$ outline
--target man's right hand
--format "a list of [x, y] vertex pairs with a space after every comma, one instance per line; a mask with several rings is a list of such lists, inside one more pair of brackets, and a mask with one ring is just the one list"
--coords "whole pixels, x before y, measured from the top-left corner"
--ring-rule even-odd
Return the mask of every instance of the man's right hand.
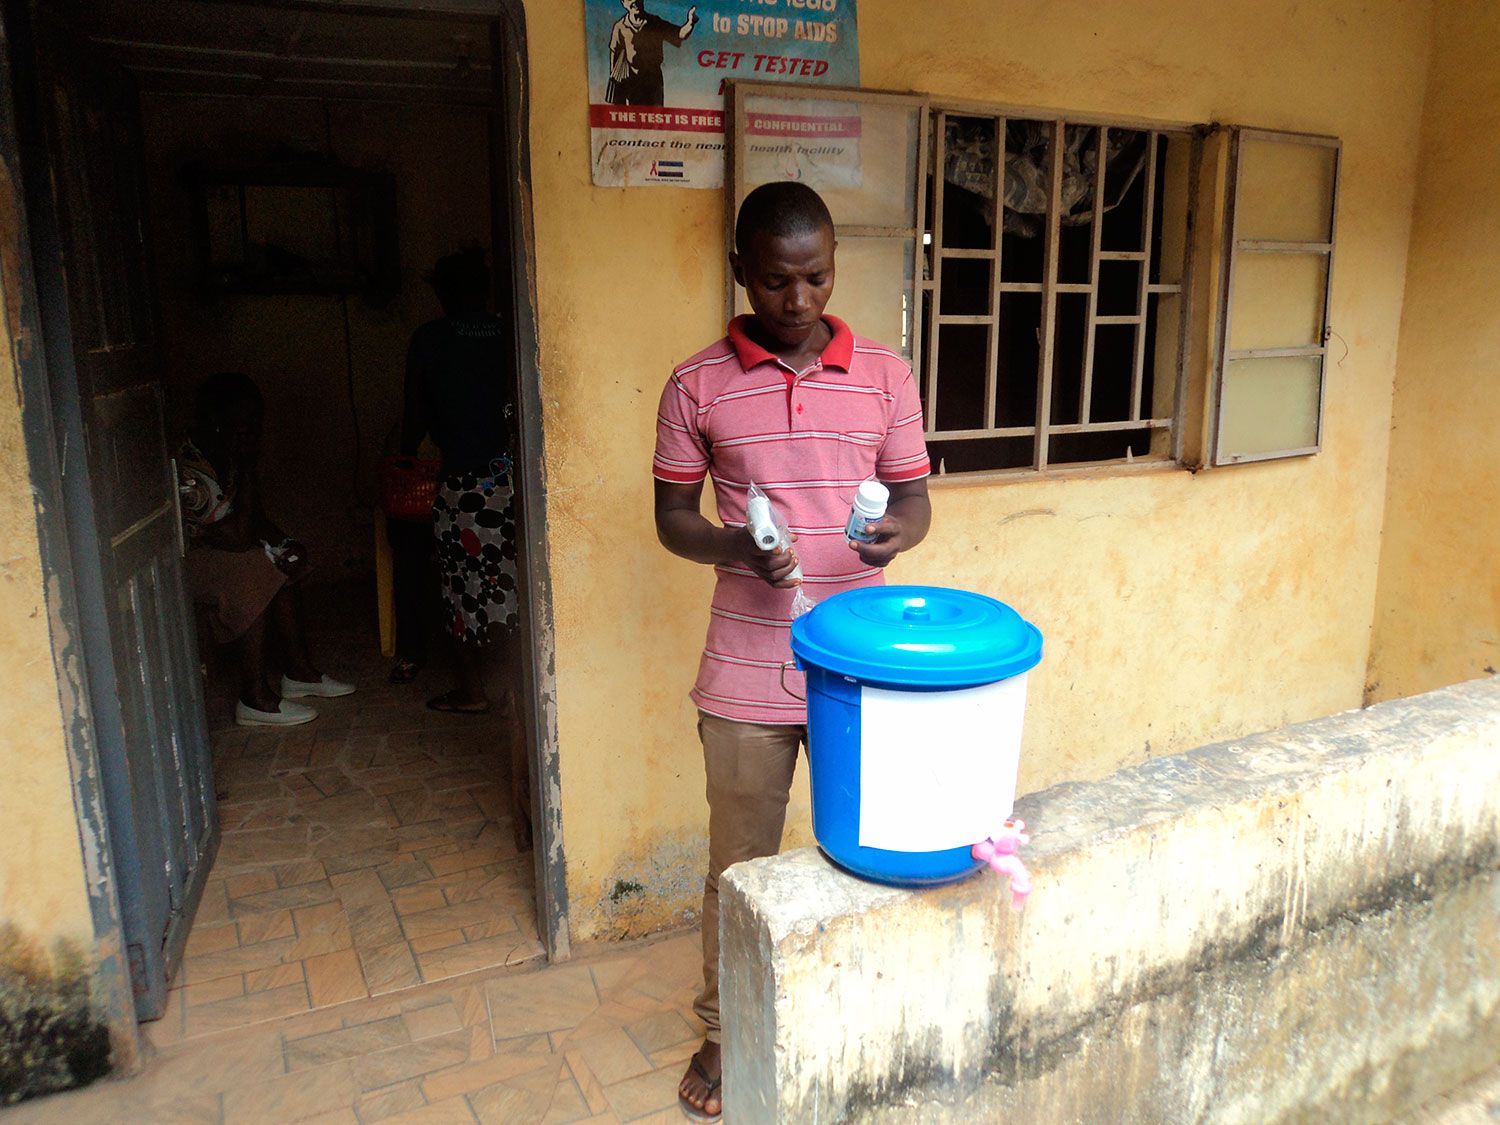
[[[760, 578], [776, 588], [788, 589], [795, 588], [801, 584], [801, 579], [792, 575], [800, 563], [795, 552], [791, 549], [768, 552], [761, 549], [746, 528], [743, 534], [745, 549], [741, 558]], [[796, 537], [795, 533], [791, 533], [794, 541]]]
[[726, 527], [709, 521], [700, 512], [703, 480], [692, 483], [675, 483], [657, 479], [654, 483], [655, 520], [658, 539], [671, 553], [698, 563], [722, 566], [745, 566], [773, 587], [788, 589], [797, 587], [801, 580], [791, 577], [799, 563], [794, 549], [768, 553], [760, 549], [747, 528]]

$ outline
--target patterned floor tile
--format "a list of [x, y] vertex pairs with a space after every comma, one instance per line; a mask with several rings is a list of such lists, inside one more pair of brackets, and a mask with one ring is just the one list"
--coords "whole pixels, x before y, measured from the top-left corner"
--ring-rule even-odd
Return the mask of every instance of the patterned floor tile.
[[681, 1068], [665, 1067], [605, 1087], [605, 1093], [612, 1109], [623, 1121], [631, 1121], [659, 1111], [672, 1110], [679, 1113], [677, 1091], [682, 1075]]
[[463, 943], [465, 939], [464, 931], [460, 929], [453, 929], [425, 935], [412, 939], [409, 944], [412, 952], [419, 957], [424, 953], [446, 948]]
[[409, 1042], [406, 1027], [399, 1016], [392, 1016], [385, 1019], [297, 1039], [286, 1044], [286, 1062], [289, 1070], [296, 1071], [377, 1052]]
[[406, 942], [397, 942], [387, 946], [360, 950], [358, 954], [370, 994], [376, 996], [411, 987], [421, 982], [415, 959]]
[[322, 1008], [364, 998], [369, 992], [358, 957], [352, 949], [341, 949], [307, 958], [304, 964], [310, 1003], [313, 1008]]
[[427, 1039], [360, 1057], [355, 1064], [355, 1079], [362, 1092], [384, 1087], [402, 1081], [423, 1076], [463, 1064], [468, 1058], [469, 1036], [463, 1030]]
[[291, 910], [276, 911], [248, 914], [239, 919], [237, 924], [240, 946], [248, 946], [283, 938], [295, 938], [296, 929]]
[[492, 980], [486, 984], [487, 999], [499, 1038], [571, 1029], [594, 1011], [599, 1002], [588, 968], [563, 966], [543, 972]]
[[464, 1026], [457, 1008], [451, 1000], [442, 1003], [417, 1009], [404, 1013], [402, 1017], [410, 1037], [414, 1041], [462, 1030]]
[[363, 1095], [355, 1102], [355, 1110], [361, 1121], [369, 1125], [384, 1121], [399, 1114], [424, 1107], [427, 1103], [416, 1080], [409, 1080], [392, 1086]]
[[351, 1108], [359, 1092], [353, 1077], [354, 1062], [348, 1060], [310, 1070], [293, 1073], [259, 1083], [235, 1088], [224, 1093], [223, 1108], [225, 1125], [263, 1125], [267, 1122], [287, 1122], [301, 1120], [319, 1113]]
[[696, 1031], [675, 1010], [650, 1014], [644, 1019], [626, 1026], [625, 1030], [636, 1045], [645, 1053], [662, 1051], [682, 1043], [697, 1040]]
[[[306, 1001], [318, 1006], [395, 993], [430, 981], [535, 958], [537, 949], [530, 855], [516, 855], [510, 817], [508, 726], [502, 717], [449, 716], [425, 709], [426, 687], [390, 685], [370, 627], [367, 590], [353, 598], [332, 587], [313, 630], [328, 666], [356, 682], [360, 691], [347, 699], [319, 701], [316, 722], [282, 731], [250, 730], [232, 725], [232, 690], [217, 680], [210, 685], [210, 719], [222, 831], [220, 850], [195, 920], [169, 1021], [159, 1021], [151, 1040], [162, 1045], [229, 1027], [234, 1011], [259, 1021], [274, 1004], [290, 1005], [288, 987], [305, 987]], [[188, 1008], [209, 1014], [189, 1020]]]
[[417, 960], [424, 982], [440, 981], [495, 966], [516, 967], [546, 955], [539, 943], [517, 931], [510, 934], [456, 945], [418, 955]]
[[580, 1059], [601, 1085], [605, 1086], [644, 1074], [654, 1069], [642, 1051], [623, 1029], [615, 1029], [601, 1034], [568, 1042], [568, 1057]]
[[[521, 974], [494, 968], [456, 985], [425, 985], [237, 1028], [223, 1016], [229, 1004], [276, 996], [276, 989], [194, 1007], [182, 1003], [182, 989], [173, 990], [165, 1020], [209, 1011], [221, 1025], [212, 1033], [161, 1044], [140, 1075], [6, 1113], [6, 1125], [65, 1120], [72, 1125], [113, 1125], [116, 1121], [195, 1122], [236, 1122], [325, 1121], [370, 1125], [377, 1121], [555, 1122], [681, 1122], [675, 1087], [702, 1030], [686, 1007], [650, 1012], [599, 997], [603, 981], [636, 1000], [657, 1003], [640, 990], [647, 973], [673, 981], [691, 977], [697, 963], [697, 942], [655, 941], [625, 949], [580, 951], [580, 962]], [[657, 1052], [641, 1049], [685, 1034], [691, 1038]]]
[[187, 1014], [186, 1034], [190, 1037], [210, 1035], [306, 1011], [309, 1006], [306, 986], [299, 981], [295, 984], [258, 992], [241, 997], [188, 1009]]

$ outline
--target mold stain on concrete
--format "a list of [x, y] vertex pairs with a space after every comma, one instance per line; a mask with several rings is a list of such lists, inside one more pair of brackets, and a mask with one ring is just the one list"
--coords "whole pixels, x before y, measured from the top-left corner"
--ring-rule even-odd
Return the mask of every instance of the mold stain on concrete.
[[632, 880], [621, 880], [616, 881], [615, 885], [609, 896], [611, 901], [617, 904], [623, 899], [629, 896], [642, 894], [644, 889], [640, 883]]
[[[876, 1082], [854, 1081], [845, 1094], [839, 1120], [881, 1119], [895, 1107], [918, 1105], [960, 1107], [987, 1085], [1011, 1090], [1058, 1070], [1096, 1041], [1107, 1041], [1131, 1008], [1180, 996], [1190, 1003], [1194, 982], [1211, 974], [1264, 971], [1299, 944], [1288, 931], [1287, 917], [1277, 911], [1259, 919], [1239, 941], [1206, 944], [1194, 961], [1157, 970], [1089, 1012], [1061, 1026], [1046, 1027], [1037, 1022], [1017, 1023], [1007, 981], [998, 975], [992, 983], [989, 1007], [994, 1014], [990, 1023], [986, 1047], [975, 1066], [960, 1074], [940, 1049], [942, 1034], [935, 1028], [910, 1030], [900, 1048], [900, 1065]], [[1300, 917], [1296, 927], [1303, 943], [1328, 931], [1365, 926], [1396, 912], [1423, 907], [1458, 889], [1500, 875], [1500, 837], [1474, 842], [1465, 853], [1451, 854], [1420, 872], [1405, 871], [1321, 917]]]
[[699, 837], [669, 836], [621, 859], [599, 885], [598, 898], [574, 920], [587, 926], [589, 939], [641, 937], [694, 922], [700, 906], [707, 858], [706, 842]]
[[91, 1005], [87, 961], [81, 951], [66, 943], [59, 943], [50, 954], [10, 925], [0, 926], [0, 1107], [45, 1094], [86, 1085], [108, 1074], [112, 1067], [111, 1042], [108, 1026]]

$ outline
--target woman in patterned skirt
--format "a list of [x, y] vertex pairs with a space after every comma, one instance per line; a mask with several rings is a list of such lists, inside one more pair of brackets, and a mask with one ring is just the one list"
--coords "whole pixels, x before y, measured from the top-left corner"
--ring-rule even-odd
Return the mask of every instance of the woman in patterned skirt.
[[513, 512], [512, 437], [515, 412], [506, 327], [502, 319], [487, 311], [490, 278], [482, 251], [476, 249], [449, 255], [439, 261], [429, 277], [445, 315], [416, 329], [408, 348], [402, 452], [413, 456], [426, 434], [442, 450], [442, 477], [433, 512], [446, 630], [456, 644], [457, 687], [428, 701], [428, 707], [445, 712], [483, 713], [491, 707], [483, 683], [483, 649], [499, 642], [518, 624], [517, 540]]

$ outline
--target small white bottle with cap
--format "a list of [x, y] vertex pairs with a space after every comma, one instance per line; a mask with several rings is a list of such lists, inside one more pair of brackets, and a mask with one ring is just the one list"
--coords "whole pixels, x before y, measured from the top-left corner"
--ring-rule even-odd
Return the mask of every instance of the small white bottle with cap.
[[845, 531], [846, 542], [874, 543], [877, 538], [865, 532], [865, 525], [884, 518], [889, 500], [889, 489], [879, 481], [871, 479], [861, 483], [854, 498], [849, 519]]

